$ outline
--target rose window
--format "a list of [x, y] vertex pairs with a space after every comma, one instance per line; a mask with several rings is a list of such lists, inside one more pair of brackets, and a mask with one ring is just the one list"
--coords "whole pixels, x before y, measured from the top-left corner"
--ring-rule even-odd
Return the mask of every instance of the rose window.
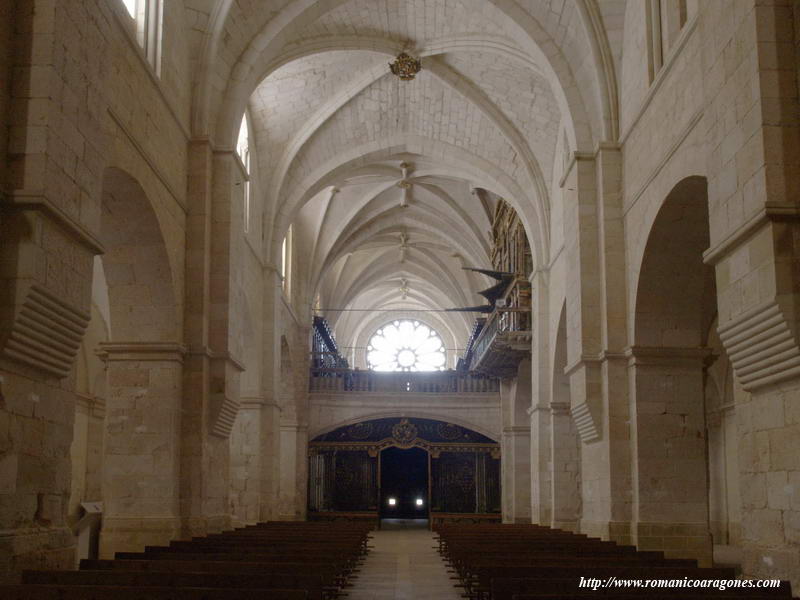
[[444, 369], [446, 360], [444, 344], [439, 334], [427, 326], [417, 321], [405, 320], [397, 320], [383, 326], [370, 338], [367, 348], [367, 360], [369, 368], [378, 371], [435, 371]]

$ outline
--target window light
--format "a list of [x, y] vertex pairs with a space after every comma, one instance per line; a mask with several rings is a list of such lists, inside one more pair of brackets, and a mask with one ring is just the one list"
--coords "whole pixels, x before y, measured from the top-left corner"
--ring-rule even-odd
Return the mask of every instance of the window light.
[[[405, 320], [396, 320], [381, 327], [369, 340], [367, 350], [367, 361], [370, 368], [377, 371], [436, 371], [444, 368], [446, 361], [445, 349], [441, 338], [437, 332], [419, 321]], [[409, 383], [406, 391], [410, 391]]]
[[423, 499], [419, 498], [417, 498], [416, 501], [416, 505], [419, 507], [423, 506]]
[[388, 498], [388, 505], [391, 506], [395, 506], [396, 504], [396, 499], [394, 498]]

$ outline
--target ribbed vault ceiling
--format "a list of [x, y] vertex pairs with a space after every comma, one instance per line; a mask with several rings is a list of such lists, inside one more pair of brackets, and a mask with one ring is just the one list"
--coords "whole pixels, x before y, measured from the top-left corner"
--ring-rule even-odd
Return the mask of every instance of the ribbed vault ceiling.
[[[257, 147], [259, 189], [265, 205], [266, 253], [273, 262], [290, 223], [303, 245], [296, 274], [303, 277], [303, 289], [327, 307], [372, 309], [391, 312], [326, 313], [342, 346], [354, 346], [383, 321], [402, 314], [416, 315], [438, 329], [448, 343], [463, 348], [474, 319], [474, 314], [409, 312], [483, 303], [477, 292], [491, 284], [486, 278], [461, 270], [465, 266], [490, 267], [490, 215], [497, 197], [503, 197], [517, 208], [528, 231], [536, 262], [546, 261], [550, 188], [560, 132], [571, 148], [615, 123], [591, 86], [579, 90], [573, 79], [598, 57], [608, 38], [592, 41], [592, 27], [619, 12], [620, 1], [605, 2], [604, 14], [592, 0], [545, 1], [473, 0], [298, 0], [267, 3], [241, 0], [186, 0], [212, 34], [204, 39], [206, 58], [198, 84], [199, 103], [194, 126], [232, 132], [237, 98], [246, 99]], [[390, 73], [387, 64], [402, 49], [423, 60], [423, 70], [414, 81], [401, 81]], [[222, 109], [217, 117], [209, 117], [216, 106]]]

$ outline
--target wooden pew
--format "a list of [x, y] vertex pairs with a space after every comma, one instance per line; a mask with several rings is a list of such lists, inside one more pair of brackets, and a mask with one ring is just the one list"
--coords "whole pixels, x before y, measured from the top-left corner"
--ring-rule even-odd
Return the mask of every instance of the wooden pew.
[[732, 569], [700, 569], [694, 560], [664, 558], [663, 552], [641, 552], [634, 548], [536, 525], [438, 525], [434, 530], [439, 539], [439, 551], [457, 575], [467, 596], [475, 600], [525, 600], [561, 599], [585, 600], [590, 597], [643, 599], [662, 598], [673, 600], [680, 598], [737, 598], [758, 599], [791, 597], [791, 590], [787, 582], [778, 588], [730, 588], [720, 591], [714, 587], [698, 588], [579, 588], [580, 577], [604, 580], [612, 576], [622, 579], [685, 579], [731, 580], [736, 577]]
[[279, 573], [201, 572], [126, 571], [119, 570], [77, 571], [23, 571], [22, 583], [44, 585], [148, 587], [214, 588], [237, 589], [267, 589], [306, 590], [308, 600], [323, 600], [323, 580], [320, 575]]
[[83, 560], [79, 571], [24, 571], [22, 585], [0, 586], [0, 598], [14, 600], [228, 600], [327, 600], [336, 597], [349, 582], [367, 550], [367, 541], [370, 528], [363, 524], [316, 524], [279, 522], [262, 524], [189, 541], [177, 541], [162, 547], [151, 547], [140, 553], [118, 553], [115, 560]]
[[20, 584], [18, 585], [0, 586], [0, 596], [5, 600], [232, 600], [307, 600], [306, 590], [236, 589], [187, 588], [159, 587], [88, 586]]

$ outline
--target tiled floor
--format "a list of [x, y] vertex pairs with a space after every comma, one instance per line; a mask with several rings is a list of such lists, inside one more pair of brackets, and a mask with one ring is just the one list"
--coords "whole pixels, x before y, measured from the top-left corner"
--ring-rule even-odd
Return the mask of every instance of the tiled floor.
[[434, 548], [435, 543], [432, 535], [427, 529], [427, 521], [401, 520], [384, 520], [382, 530], [374, 532], [371, 544], [374, 548], [370, 552], [353, 587], [349, 589], [347, 600], [460, 600], [460, 595], [450, 579], [443, 562]]

